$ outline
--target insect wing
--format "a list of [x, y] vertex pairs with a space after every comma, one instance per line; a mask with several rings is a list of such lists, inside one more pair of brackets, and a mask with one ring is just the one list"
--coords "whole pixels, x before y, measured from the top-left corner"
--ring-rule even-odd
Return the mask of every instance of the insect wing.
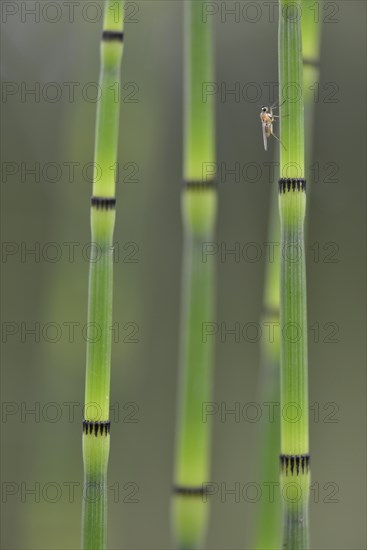
[[262, 122], [262, 128], [263, 138], [264, 148], [266, 152], [267, 150], [267, 132], [266, 123], [264, 122]]

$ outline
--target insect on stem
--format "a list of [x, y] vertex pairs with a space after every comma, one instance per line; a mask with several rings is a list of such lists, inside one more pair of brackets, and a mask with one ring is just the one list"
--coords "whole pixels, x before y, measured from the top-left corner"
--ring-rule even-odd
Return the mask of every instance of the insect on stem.
[[267, 143], [268, 139], [272, 136], [280, 143], [285, 150], [286, 150], [285, 146], [279, 138], [274, 134], [273, 127], [275, 120], [281, 117], [273, 114], [273, 109], [278, 108], [284, 104], [285, 100], [278, 106], [275, 108], [276, 102], [272, 107], [262, 106], [260, 114], [260, 118], [262, 123], [263, 141], [265, 151], [267, 151]]

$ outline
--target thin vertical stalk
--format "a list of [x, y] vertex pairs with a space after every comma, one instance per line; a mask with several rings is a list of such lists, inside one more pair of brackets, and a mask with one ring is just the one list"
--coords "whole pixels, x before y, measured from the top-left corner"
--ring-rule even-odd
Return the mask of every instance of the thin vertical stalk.
[[215, 158], [215, 109], [213, 96], [203, 97], [204, 85], [214, 80], [214, 66], [211, 21], [204, 22], [202, 14], [204, 2], [199, 0], [185, 2], [185, 54], [184, 183], [182, 194], [182, 212], [184, 231], [183, 274], [179, 395], [175, 457], [174, 490], [172, 506], [172, 519], [174, 536], [177, 545], [181, 550], [199, 548], [204, 540], [208, 518], [208, 504], [204, 488], [210, 474], [210, 424], [203, 416], [203, 406], [212, 399], [212, 344], [203, 337], [203, 323], [214, 316], [214, 265], [212, 257], [203, 257], [204, 243], [213, 241], [217, 206], [217, 195], [214, 182], [205, 177], [205, 166], [214, 164]]
[[[280, 125], [280, 137], [284, 146], [280, 150], [279, 208], [281, 232], [280, 261], [280, 320], [281, 338], [280, 353], [281, 375], [281, 478], [283, 521], [283, 548], [291, 550], [307, 549], [309, 545], [308, 509], [310, 476], [309, 467], [308, 377], [306, 280], [305, 261], [304, 224], [306, 205], [306, 188], [304, 154], [304, 111], [301, 24], [301, 0], [280, 0], [279, 31], [279, 82], [281, 94]], [[289, 97], [291, 88], [299, 92], [296, 97]]]
[[[320, 67], [319, 67], [321, 35], [320, 14], [313, 0], [302, 0], [302, 39], [303, 61], [303, 84], [305, 119], [305, 147], [307, 163], [306, 174], [308, 180], [311, 173], [309, 165], [313, 156], [314, 98], [313, 90], [315, 85], [319, 80]], [[276, 496], [269, 492], [268, 496], [261, 499], [257, 513], [255, 541], [255, 547], [259, 550], [274, 550], [279, 548], [281, 544], [280, 511]], [[263, 402], [278, 404], [280, 400], [280, 393], [279, 376], [280, 372], [279, 357], [279, 333], [275, 330], [273, 338], [261, 339], [261, 383]], [[278, 463], [276, 459], [280, 451], [280, 417], [277, 412], [273, 417], [269, 417], [260, 434], [260, 478], [263, 483], [272, 483], [278, 480]], [[274, 257], [269, 258], [265, 276], [263, 326], [277, 326], [279, 322], [279, 287], [280, 283], [279, 250], [277, 246]], [[280, 234], [280, 228], [278, 208], [278, 195], [272, 192], [268, 236], [268, 242], [279, 244]]]
[[94, 328], [95, 334], [88, 334], [86, 369], [85, 400], [83, 428], [83, 450], [84, 472], [82, 531], [82, 548], [86, 550], [104, 550], [107, 545], [107, 473], [110, 439], [109, 403], [110, 399], [111, 330], [112, 322], [113, 268], [113, 236], [115, 220], [115, 167], [117, 156], [119, 120], [119, 102], [115, 99], [116, 89], [120, 82], [120, 70], [123, 48], [123, 1], [107, 0], [105, 4], [104, 19], [101, 47], [101, 62], [100, 83], [101, 95], [97, 111], [95, 154], [95, 173], [91, 206], [91, 226], [93, 256], [90, 260], [88, 314], [88, 326]]
[[274, 243], [274, 254], [269, 256], [266, 268], [263, 304], [262, 326], [268, 327], [261, 341], [261, 391], [262, 403], [273, 404], [269, 411], [269, 415], [260, 426], [259, 441], [259, 474], [261, 486], [263, 490], [262, 497], [257, 507], [256, 527], [254, 545], [257, 550], [279, 550], [281, 543], [281, 513], [279, 503], [279, 493], [270, 489], [276, 487], [279, 479], [280, 429], [280, 417], [279, 412], [280, 390], [279, 376], [280, 372], [279, 357], [280, 349], [279, 326], [279, 302], [280, 298], [279, 287], [280, 276], [279, 253], [280, 228], [278, 206], [278, 193], [272, 188], [269, 226], [268, 231], [268, 243]]
[[[313, 156], [313, 140], [315, 116], [314, 115], [315, 107], [314, 94], [315, 86], [317, 86], [320, 78], [320, 58], [321, 32], [322, 26], [320, 22], [322, 6], [322, 1], [306, 0], [302, 0], [302, 33], [303, 67], [303, 84], [305, 119], [305, 134], [306, 168], [306, 177], [309, 182], [312, 174], [310, 162]], [[307, 227], [307, 214], [306, 216], [306, 229]], [[308, 196], [309, 196], [310, 187], [309, 185]]]

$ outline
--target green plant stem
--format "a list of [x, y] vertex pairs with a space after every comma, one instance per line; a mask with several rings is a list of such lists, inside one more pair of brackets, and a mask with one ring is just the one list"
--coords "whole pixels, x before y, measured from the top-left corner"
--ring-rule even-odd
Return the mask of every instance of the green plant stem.
[[[313, 157], [313, 142], [315, 115], [315, 107], [314, 94], [315, 86], [318, 85], [320, 77], [320, 59], [321, 37], [322, 25], [320, 24], [322, 4], [321, 0], [317, 2], [313, 0], [302, 0], [302, 39], [303, 61], [303, 83], [304, 103], [305, 125], [305, 149], [307, 162], [306, 163], [306, 178], [310, 183], [312, 172], [310, 164]], [[310, 184], [308, 190], [308, 198], [310, 201]], [[306, 229], [308, 216], [306, 212]], [[319, 9], [315, 10], [316, 4]]]
[[101, 47], [100, 98], [97, 111], [95, 154], [95, 171], [91, 212], [92, 253], [89, 276], [88, 324], [93, 330], [88, 335], [86, 369], [85, 401], [83, 429], [83, 450], [84, 472], [82, 535], [82, 548], [86, 550], [101, 550], [107, 547], [107, 473], [110, 439], [109, 413], [113, 278], [113, 236], [115, 220], [115, 167], [117, 156], [119, 120], [119, 101], [116, 101], [116, 87], [120, 82], [120, 69], [123, 47], [123, 1], [107, 0], [105, 4], [103, 31]]
[[309, 468], [308, 376], [306, 280], [305, 264], [304, 225], [306, 203], [304, 149], [304, 102], [303, 93], [299, 94], [296, 99], [289, 99], [288, 94], [291, 86], [302, 91], [303, 85], [301, 23], [301, 1], [280, 0], [279, 31], [279, 82], [281, 94], [280, 125], [280, 138], [284, 146], [280, 150], [279, 206], [281, 231], [280, 262], [280, 317], [281, 339], [280, 353], [281, 375], [281, 478], [283, 518], [283, 548], [291, 550], [307, 549], [309, 544], [308, 508], [310, 475]]
[[[305, 145], [307, 164], [306, 175], [309, 182], [311, 173], [308, 166], [312, 158], [313, 131], [314, 121], [314, 86], [319, 80], [319, 67], [320, 53], [321, 31], [319, 12], [315, 11], [315, 0], [302, 0], [303, 87], [305, 115]], [[257, 524], [255, 540], [255, 547], [259, 550], [275, 550], [281, 547], [280, 509], [275, 495], [274, 499], [262, 498], [259, 504], [257, 512]], [[262, 402], [279, 403], [280, 397], [279, 376], [280, 372], [279, 357], [279, 333], [275, 332], [273, 342], [265, 337], [261, 342], [261, 372]], [[277, 458], [280, 452], [280, 418], [277, 413], [273, 422], [268, 422], [262, 427], [260, 435], [260, 478], [263, 483], [276, 482], [278, 478], [278, 462]], [[273, 323], [275, 327], [279, 322], [279, 290], [280, 280], [279, 257], [279, 249], [277, 249], [273, 260], [266, 266], [263, 323]], [[273, 192], [271, 198], [269, 230], [268, 242], [274, 242], [279, 244], [280, 234], [280, 226], [278, 208], [278, 193]]]
[[203, 339], [203, 324], [214, 317], [214, 264], [212, 256], [204, 257], [205, 243], [213, 241], [217, 206], [216, 191], [212, 181], [207, 181], [204, 175], [206, 165], [212, 165], [215, 160], [215, 125], [213, 96], [203, 99], [203, 85], [214, 80], [211, 22], [204, 23], [202, 18], [203, 0], [185, 1], [185, 115], [184, 188], [182, 194], [182, 211], [184, 231], [183, 277], [179, 395], [175, 457], [174, 492], [172, 507], [172, 519], [174, 536], [178, 549], [198, 549], [204, 541], [208, 518], [208, 504], [203, 487], [210, 474], [210, 423], [203, 418], [203, 407], [212, 397], [212, 371], [213, 353], [211, 341]]
[[[268, 243], [275, 243], [274, 256], [269, 257], [266, 269], [263, 307], [262, 326], [270, 328], [264, 331], [264, 336], [261, 340], [261, 369], [260, 382], [262, 403], [280, 404], [280, 386], [279, 377], [280, 373], [279, 356], [280, 343], [279, 332], [279, 283], [280, 279], [279, 252], [280, 228], [278, 206], [278, 193], [276, 189], [272, 189], [269, 226], [268, 231]], [[263, 490], [263, 496], [257, 505], [256, 526], [254, 545], [257, 550], [279, 550], [281, 543], [281, 515], [279, 503], [279, 495], [275, 490], [272, 496], [266, 490], [270, 483], [278, 484], [279, 476], [280, 430], [280, 422], [279, 407], [274, 406], [274, 417], [267, 417], [260, 426], [259, 441], [259, 481]]]

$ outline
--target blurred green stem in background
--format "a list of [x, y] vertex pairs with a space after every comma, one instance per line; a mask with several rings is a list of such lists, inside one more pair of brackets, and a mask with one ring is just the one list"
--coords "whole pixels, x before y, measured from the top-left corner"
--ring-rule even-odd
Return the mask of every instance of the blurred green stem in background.
[[309, 533], [308, 516], [310, 476], [309, 467], [308, 375], [307, 320], [305, 248], [304, 239], [304, 223], [306, 207], [306, 191], [304, 149], [304, 100], [302, 92], [295, 98], [289, 98], [291, 87], [303, 91], [303, 77], [301, 23], [302, 4], [300, 0], [280, 0], [279, 25], [279, 71], [280, 105], [280, 138], [284, 146], [280, 148], [279, 204], [281, 233], [280, 250], [280, 331], [281, 403], [281, 480], [283, 527], [283, 536], [282, 547], [290, 550], [307, 549], [309, 545]]
[[[312, 175], [309, 166], [312, 158], [314, 117], [314, 95], [313, 90], [319, 79], [320, 40], [321, 34], [320, 14], [315, 8], [315, 0], [303, 0], [302, 5], [303, 79], [305, 118], [306, 176]], [[262, 488], [267, 483], [277, 483], [279, 475], [278, 457], [280, 453], [280, 419], [279, 410], [275, 407], [275, 417], [267, 417], [261, 426], [259, 456], [259, 473]], [[281, 548], [281, 515], [278, 494], [274, 493], [274, 498], [268, 493], [258, 503], [256, 522], [255, 547], [259, 550], [275, 550]], [[261, 402], [276, 404], [280, 402], [279, 328], [275, 328], [272, 338], [268, 337], [261, 340], [261, 373], [260, 377], [261, 395]], [[279, 292], [280, 280], [279, 247], [276, 247], [274, 257], [269, 258], [266, 266], [262, 325], [279, 327]], [[280, 239], [280, 228], [278, 208], [278, 193], [277, 189], [272, 189], [268, 235], [268, 242], [279, 243]]]
[[83, 450], [84, 472], [82, 534], [82, 549], [87, 550], [101, 550], [107, 548], [107, 472], [110, 438], [109, 412], [113, 282], [113, 236], [115, 220], [115, 169], [117, 154], [120, 105], [115, 99], [115, 88], [120, 82], [120, 70], [123, 48], [123, 1], [107, 0], [104, 4], [104, 20], [101, 47], [101, 65], [100, 80], [101, 94], [97, 110], [95, 153], [95, 164], [96, 168], [91, 205], [91, 227], [94, 256], [90, 260], [88, 314], [88, 326], [95, 328], [95, 338], [90, 333], [87, 345], [85, 398], [83, 429]]
[[260, 425], [259, 442], [259, 473], [261, 486], [263, 490], [262, 497], [257, 506], [256, 528], [254, 546], [257, 550], [278, 550], [281, 545], [281, 517], [279, 491], [274, 491], [274, 499], [268, 489], [271, 483], [279, 484], [280, 425], [279, 405], [280, 399], [280, 374], [279, 355], [280, 349], [279, 326], [279, 289], [280, 279], [279, 250], [280, 230], [278, 206], [278, 193], [273, 184], [272, 190], [269, 225], [268, 230], [268, 243], [275, 243], [274, 256], [267, 258], [263, 304], [262, 326], [270, 328], [266, 332], [266, 337], [261, 339], [261, 358], [260, 387], [261, 403], [275, 404], [269, 411], [269, 414]]
[[205, 255], [207, 243], [213, 242], [217, 207], [217, 193], [214, 182], [207, 174], [212, 171], [215, 160], [215, 108], [213, 95], [206, 96], [206, 86], [214, 80], [213, 32], [212, 21], [203, 21], [203, 0], [185, 1], [185, 57], [184, 180], [184, 188], [182, 192], [182, 213], [184, 233], [184, 247], [183, 251], [180, 356], [180, 375], [179, 379], [174, 481], [174, 492], [172, 504], [172, 527], [176, 545], [180, 550], [200, 548], [204, 540], [208, 519], [208, 505], [205, 486], [210, 474], [210, 424], [205, 416], [205, 403], [212, 401], [212, 386], [213, 354], [212, 343], [203, 336], [203, 323], [214, 320], [215, 268], [212, 255]]
[[[310, 202], [310, 193], [313, 182], [312, 177], [314, 173], [312, 169], [313, 159], [313, 143], [315, 116], [315, 89], [319, 85], [320, 73], [320, 60], [321, 38], [322, 25], [321, 22], [323, 4], [321, 0], [302, 0], [302, 30], [303, 76], [304, 106], [305, 130], [306, 177], [309, 183], [308, 190], [308, 199]], [[306, 230], [308, 216], [306, 212]]]

